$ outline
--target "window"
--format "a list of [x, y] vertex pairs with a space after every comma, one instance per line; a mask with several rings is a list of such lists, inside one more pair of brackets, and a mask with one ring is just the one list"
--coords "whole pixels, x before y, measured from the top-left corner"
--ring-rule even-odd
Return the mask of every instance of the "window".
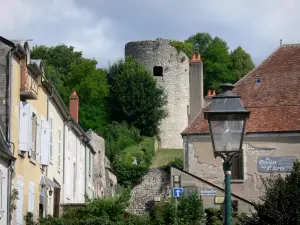
[[37, 157], [37, 131], [38, 133], [37, 124], [37, 117], [35, 113], [32, 113], [32, 122], [31, 120], [32, 126], [32, 151], [31, 156], [32, 160], [36, 161]]
[[257, 84], [261, 84], [261, 78], [255, 78], [255, 83]]
[[244, 166], [243, 163], [243, 153], [239, 154], [237, 154], [232, 157], [232, 180], [242, 180], [244, 179], [243, 170], [244, 169], [243, 166]]
[[61, 129], [59, 129], [58, 132], [58, 166], [60, 170], [61, 155]]
[[0, 209], [3, 209], [3, 188], [2, 190], [3, 184], [3, 172], [4, 171], [0, 170]]
[[163, 77], [163, 67], [161, 66], [154, 66], [153, 69], [153, 75], [159, 77]]
[[75, 201], [76, 186], [76, 165], [77, 164], [73, 163], [73, 201]]
[[50, 151], [50, 160], [52, 160], [53, 148], [53, 121], [51, 117], [49, 123], [50, 138], [49, 153]]
[[89, 174], [91, 177], [92, 171], [92, 154], [89, 150]]

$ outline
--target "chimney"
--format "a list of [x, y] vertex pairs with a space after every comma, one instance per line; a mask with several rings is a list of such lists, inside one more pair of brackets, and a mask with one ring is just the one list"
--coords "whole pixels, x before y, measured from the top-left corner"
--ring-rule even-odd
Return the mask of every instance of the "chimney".
[[280, 39], [280, 47], [282, 44], [282, 39]]
[[190, 64], [189, 69], [189, 87], [190, 95], [189, 112], [190, 112], [188, 116], [189, 120], [189, 123], [195, 118], [203, 107], [204, 103], [204, 99], [203, 90], [204, 92], [203, 83], [203, 65], [200, 54], [193, 54], [191, 59], [189, 63]]
[[216, 96], [216, 90], [213, 90], [212, 92], [212, 96]]
[[75, 90], [73, 90], [72, 93], [69, 98], [69, 110], [72, 116], [76, 122], [78, 122], [78, 118], [79, 104], [79, 99]]

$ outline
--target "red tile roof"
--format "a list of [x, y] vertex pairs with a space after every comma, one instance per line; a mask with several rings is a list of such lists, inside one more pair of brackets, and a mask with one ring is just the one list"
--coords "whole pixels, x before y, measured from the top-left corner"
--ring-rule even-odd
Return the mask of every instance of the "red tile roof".
[[[250, 112], [250, 118], [247, 122], [246, 128], [246, 132], [260, 132], [283, 131], [300, 131], [300, 44], [286, 44], [288, 45], [283, 45], [274, 52], [256, 68], [250, 72], [235, 84], [234, 92], [241, 95], [244, 105]], [[204, 117], [202, 111], [197, 116], [181, 134], [185, 134], [208, 133], [208, 124]], [[256, 84], [256, 78], [260, 78], [261, 82], [260, 84]], [[204, 111], [209, 105], [209, 104], [204, 107]]]

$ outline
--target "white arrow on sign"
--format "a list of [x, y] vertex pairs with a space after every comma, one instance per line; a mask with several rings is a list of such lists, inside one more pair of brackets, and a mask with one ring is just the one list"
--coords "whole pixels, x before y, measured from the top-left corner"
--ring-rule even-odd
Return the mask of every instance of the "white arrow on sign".
[[179, 190], [174, 191], [176, 192], [176, 196], [180, 196], [180, 192], [182, 191]]

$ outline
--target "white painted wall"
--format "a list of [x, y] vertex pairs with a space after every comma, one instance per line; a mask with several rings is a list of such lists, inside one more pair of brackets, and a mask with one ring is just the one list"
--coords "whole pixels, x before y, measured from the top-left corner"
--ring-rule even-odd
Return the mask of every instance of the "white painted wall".
[[84, 203], [85, 201], [84, 197], [85, 189], [85, 173], [84, 169], [85, 165], [84, 156], [84, 145], [81, 141], [75, 134], [69, 126], [65, 125], [65, 144], [64, 167], [64, 173], [63, 203]]
[[0, 181], [1, 179], [0, 186], [0, 209], [0, 225], [7, 225], [7, 214], [8, 208], [7, 199], [9, 195], [8, 190], [8, 166], [6, 162], [2, 159], [0, 157]]
[[[51, 154], [49, 158], [48, 173], [48, 177], [52, 180], [56, 180], [61, 186], [63, 189], [63, 172], [64, 174], [63, 165], [63, 155], [64, 149], [63, 134], [64, 122], [63, 117], [59, 112], [55, 105], [53, 104], [51, 100], [48, 100], [49, 104], [49, 122], [52, 118], [52, 156]], [[50, 196], [48, 196], [48, 203], [47, 205], [48, 209], [47, 213], [52, 215], [53, 213], [54, 199], [54, 195]], [[61, 188], [60, 195], [60, 199], [62, 203], [63, 196], [63, 192]]]

